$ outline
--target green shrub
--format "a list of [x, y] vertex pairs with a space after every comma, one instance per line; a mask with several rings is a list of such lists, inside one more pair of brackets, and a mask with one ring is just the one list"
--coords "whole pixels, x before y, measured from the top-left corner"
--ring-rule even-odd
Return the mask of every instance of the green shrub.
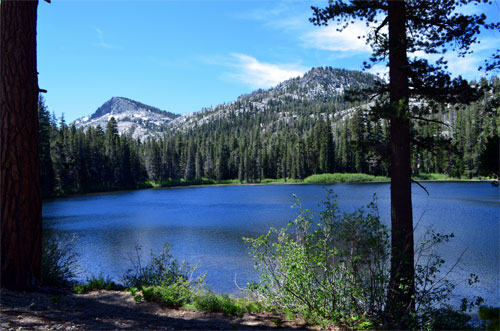
[[127, 289], [129, 290], [128, 291], [133, 295], [134, 295], [140, 290], [136, 287], [131, 287]]
[[52, 286], [65, 287], [70, 285], [78, 273], [77, 255], [74, 251], [74, 247], [76, 242], [76, 236], [63, 235], [54, 233], [49, 231], [44, 231], [43, 235], [42, 250], [42, 281], [44, 285]]
[[[197, 267], [191, 267], [187, 262], [180, 263], [169, 253], [171, 245], [167, 243], [163, 247], [159, 255], [154, 254], [151, 250], [150, 261], [148, 264], [144, 265], [141, 259], [141, 248], [138, 244], [136, 247], [136, 254], [135, 259], [131, 259], [132, 267], [128, 269], [123, 277], [124, 282], [127, 287], [135, 287], [139, 288], [143, 287], [162, 286], [166, 287], [177, 282], [182, 282], [190, 280], [190, 276], [196, 271]], [[197, 279], [197, 284], [203, 282], [205, 276], [202, 276]]]
[[148, 287], [143, 287], [142, 292], [145, 300], [152, 301], [156, 301], [164, 304], [170, 308], [178, 308], [183, 306], [191, 302], [195, 295], [194, 290], [189, 281], [184, 281], [178, 280], [168, 285]]
[[152, 300], [155, 298], [154, 292], [154, 288], [152, 287], [143, 287], [142, 290], [142, 294], [145, 300], [151, 301]]
[[[351, 213], [340, 213], [332, 192], [328, 191], [327, 199], [323, 203], [324, 211], [316, 213], [303, 209], [298, 198], [299, 216], [285, 228], [278, 230], [273, 228], [265, 235], [255, 238], [246, 239], [261, 275], [259, 284], [253, 286], [252, 291], [277, 309], [293, 312], [315, 323], [331, 323], [342, 324], [351, 328], [371, 328], [379, 324], [396, 327], [397, 320], [405, 319], [404, 324], [414, 328], [441, 327], [456, 329], [467, 327], [467, 316], [465, 310], [480, 303], [481, 298], [475, 303], [465, 305], [461, 312], [451, 311], [446, 304], [450, 294], [455, 286], [440, 270], [444, 262], [437, 253], [438, 245], [449, 241], [454, 235], [442, 235], [429, 230], [416, 248], [415, 303], [416, 311], [405, 316], [390, 317], [384, 314], [387, 306], [390, 269], [390, 239], [388, 229], [380, 221], [375, 200], [364, 209], [359, 209]], [[472, 283], [478, 280], [472, 275]]]
[[[157, 256], [154, 252], [151, 252], [149, 264], [143, 265], [141, 258], [141, 247], [136, 245], [136, 257], [132, 261], [132, 267], [128, 269], [123, 277], [125, 283], [136, 301], [144, 300], [160, 302], [171, 308], [178, 308], [190, 303], [194, 300], [196, 293], [203, 287], [205, 275], [202, 275], [193, 280], [192, 275], [196, 271], [197, 267], [192, 267], [187, 263], [179, 263], [170, 253], [170, 246], [167, 242]], [[142, 295], [135, 295], [140, 288]]]
[[375, 203], [369, 204], [367, 212], [361, 209], [351, 214], [341, 214], [330, 191], [324, 205], [325, 211], [316, 216], [320, 219], [319, 224], [314, 225], [314, 215], [311, 211], [302, 209], [298, 200], [300, 215], [283, 230], [272, 229], [266, 235], [252, 239], [246, 239], [261, 272], [261, 282], [257, 291], [279, 309], [287, 309], [315, 322], [331, 321], [352, 326], [366, 322], [366, 316], [382, 316], [384, 307], [384, 301], [388, 280], [388, 272], [386, 265], [389, 254], [389, 238], [387, 228], [380, 223]]

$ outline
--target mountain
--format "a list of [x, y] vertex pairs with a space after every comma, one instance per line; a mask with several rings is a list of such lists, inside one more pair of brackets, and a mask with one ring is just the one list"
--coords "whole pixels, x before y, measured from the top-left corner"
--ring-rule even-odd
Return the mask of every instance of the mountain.
[[301, 77], [292, 78], [283, 82], [272, 88], [265, 90], [260, 89], [251, 93], [240, 96], [235, 101], [228, 104], [223, 104], [194, 113], [183, 115], [168, 123], [167, 127], [171, 129], [186, 131], [214, 121], [228, 120], [235, 117], [248, 116], [248, 114], [263, 115], [272, 122], [281, 121], [287, 121], [316, 113], [325, 113], [326, 108], [334, 107], [335, 111], [327, 111], [330, 115], [334, 112], [340, 112], [354, 106], [345, 100], [345, 91], [350, 90], [358, 90], [374, 86], [379, 78], [371, 74], [362, 72], [328, 67], [317, 67], [312, 69]]
[[115, 118], [118, 124], [118, 130], [120, 134], [127, 133], [133, 137], [143, 139], [150, 136], [155, 136], [161, 133], [167, 124], [171, 121], [180, 116], [176, 114], [169, 112], [123, 97], [113, 97], [101, 106], [90, 116], [82, 117], [74, 122], [77, 128], [81, 127], [86, 128], [90, 126], [96, 127], [101, 126], [104, 130], [111, 116]]
[[[190, 114], [179, 116], [124, 98], [114, 98], [108, 101], [91, 116], [78, 120], [79, 130], [69, 130], [63, 122], [58, 128], [44, 105], [40, 107], [40, 136], [43, 196], [84, 192], [141, 187], [148, 181], [170, 185], [221, 181], [237, 179], [241, 182], [260, 182], [265, 179], [304, 179], [313, 174], [334, 173], [364, 173], [387, 176], [389, 172], [388, 142], [390, 133], [388, 120], [382, 119], [374, 120], [365, 110], [371, 103], [346, 97], [346, 91], [369, 87], [377, 83], [377, 77], [366, 73], [328, 68], [314, 68], [303, 76], [287, 80], [270, 89], [257, 91], [241, 96], [232, 102]], [[412, 122], [413, 138], [411, 167], [413, 173], [442, 173], [457, 177], [471, 178], [482, 174], [498, 176], [498, 164], [489, 160], [498, 160], [498, 129], [500, 121], [497, 110], [500, 99], [500, 78], [493, 78], [479, 82], [478, 90], [487, 91], [481, 99], [470, 105], [443, 105], [442, 111]], [[84, 125], [100, 125], [105, 128], [110, 117], [116, 116], [120, 130], [142, 138], [140, 143], [127, 135], [118, 137], [93, 130], [83, 130]]]
[[[328, 108], [333, 107], [339, 112], [353, 106], [344, 100], [345, 90], [360, 89], [373, 86], [378, 79], [376, 76], [358, 71], [353, 71], [328, 67], [313, 68], [302, 76], [287, 80], [270, 89], [260, 89], [251, 93], [240, 96], [235, 101], [181, 116], [152, 107], [133, 100], [121, 97], [113, 97], [96, 110], [92, 115], [81, 118], [75, 121], [76, 127], [100, 126], [104, 128], [111, 117], [115, 118], [118, 124], [119, 134], [128, 133], [133, 137], [144, 139], [161, 135], [162, 132], [181, 131], [185, 132], [212, 122], [228, 120], [235, 117], [242, 119], [250, 114], [259, 114], [265, 116], [268, 126], [283, 121], [325, 112], [325, 104]], [[332, 110], [327, 111], [331, 116]]]

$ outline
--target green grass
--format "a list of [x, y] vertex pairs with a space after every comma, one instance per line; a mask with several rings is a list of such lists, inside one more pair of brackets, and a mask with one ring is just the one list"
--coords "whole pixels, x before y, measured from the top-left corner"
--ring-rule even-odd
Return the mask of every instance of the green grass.
[[[328, 174], [318, 174], [312, 175], [304, 179], [304, 183], [311, 184], [322, 184], [345, 183], [381, 182], [389, 182], [391, 178], [383, 176], [376, 176], [360, 173], [335, 173], [331, 174], [327, 173]], [[419, 181], [423, 180], [434, 181], [441, 181], [480, 180], [485, 178], [474, 177], [476, 178], [459, 178], [451, 177], [447, 174], [431, 173], [420, 173], [412, 176], [412, 179]]]
[[198, 294], [194, 299], [192, 306], [198, 310], [204, 311], [219, 312], [229, 315], [236, 315], [241, 317], [246, 312], [258, 312], [263, 311], [263, 307], [257, 302], [247, 298], [234, 298], [224, 294], [217, 294], [207, 291], [200, 294]]
[[411, 177], [415, 180], [429, 180], [438, 181], [453, 180], [457, 180], [457, 178], [453, 178], [446, 174], [432, 173], [420, 173], [413, 176]]
[[335, 173], [331, 174], [327, 173], [328, 174], [320, 174], [312, 175], [304, 179], [304, 183], [311, 184], [321, 184], [344, 183], [351, 183], [374, 182], [387, 182], [390, 180], [388, 177], [380, 176], [375, 176], [366, 174], [358, 173]]
[[103, 289], [108, 290], [123, 290], [124, 287], [111, 281], [109, 278], [97, 277], [91, 276], [93, 277], [88, 278], [86, 283], [79, 283], [74, 285], [73, 289], [76, 294], [82, 294], [87, 293], [94, 290], [99, 290]]
[[260, 182], [263, 184], [275, 184], [292, 183], [303, 183], [303, 180], [301, 179], [287, 178], [286, 180], [282, 178], [278, 179], [264, 179]]
[[225, 180], [221, 180], [217, 182], [213, 183], [219, 184], [228, 185], [236, 185], [241, 184], [239, 180], [237, 179], [227, 179]]
[[495, 178], [484, 177], [482, 176], [469, 178], [467, 177], [452, 177], [447, 174], [433, 173], [420, 173], [412, 176], [412, 179], [417, 180], [441, 181], [466, 181], [487, 180], [491, 180]]
[[142, 287], [140, 293], [134, 288], [127, 289], [138, 303], [143, 300], [152, 301], [163, 304], [170, 308], [180, 308], [223, 313], [227, 315], [232, 315], [241, 316], [246, 312], [260, 312], [264, 310], [264, 307], [256, 301], [248, 298], [236, 298], [223, 294], [216, 294], [210, 291], [192, 288], [188, 281], [181, 281], [168, 285]]
[[[159, 302], [164, 304], [170, 308], [179, 308], [189, 303], [193, 300], [194, 294], [193, 288], [189, 286], [189, 282], [185, 281], [178, 281], [166, 286], [162, 286], [142, 287], [142, 296], [145, 300]], [[141, 299], [140, 295], [135, 295], [134, 298], [136, 301], [140, 301]]]

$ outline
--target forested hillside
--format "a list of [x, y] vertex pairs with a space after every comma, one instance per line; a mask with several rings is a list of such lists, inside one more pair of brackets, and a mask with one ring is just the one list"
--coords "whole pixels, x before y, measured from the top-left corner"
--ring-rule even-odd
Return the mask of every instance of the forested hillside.
[[[285, 178], [302, 179], [312, 174], [340, 172], [355, 172], [386, 176], [389, 171], [387, 154], [388, 126], [387, 121], [371, 119], [368, 110], [371, 102], [351, 102], [344, 92], [349, 89], [361, 89], [373, 86], [377, 79], [373, 76], [365, 73], [327, 68], [315, 68], [302, 77], [289, 80], [271, 89], [242, 96], [234, 102], [176, 118], [168, 123], [163, 136], [142, 141], [127, 134], [119, 134], [117, 121], [111, 117], [105, 128], [97, 127], [78, 128], [73, 124], [68, 126], [63, 119], [57, 121], [41, 100], [39, 109], [40, 121], [40, 142], [43, 196], [49, 196], [85, 192], [143, 187], [147, 180], [162, 183], [181, 181], [195, 182], [205, 178], [216, 180], [238, 179], [242, 182], [258, 182], [265, 178]], [[496, 78], [489, 81], [483, 80], [475, 85], [488, 91], [481, 100], [469, 106], [444, 105], [441, 113], [413, 126], [414, 145], [412, 167], [414, 173], [443, 173], [455, 177], [470, 178], [480, 175], [488, 169], [488, 163], [496, 149], [498, 154], [500, 79]]]

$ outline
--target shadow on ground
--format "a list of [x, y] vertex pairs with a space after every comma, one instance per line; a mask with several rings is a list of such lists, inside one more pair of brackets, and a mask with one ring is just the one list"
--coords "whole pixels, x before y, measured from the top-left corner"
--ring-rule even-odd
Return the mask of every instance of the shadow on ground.
[[98, 330], [121, 329], [194, 329], [199, 330], [220, 329], [237, 330], [246, 329], [250, 330], [277, 329], [307, 330], [303, 324], [293, 322], [281, 322], [280, 316], [269, 314], [245, 314], [242, 318], [227, 316], [217, 313], [167, 309], [156, 304], [147, 302], [135, 303], [130, 294], [124, 292], [106, 291], [98, 291], [83, 295], [54, 295], [38, 293], [22, 293], [3, 290], [0, 293], [1, 310], [0, 323], [0, 329], [18, 328], [37, 329], [85, 329]]

